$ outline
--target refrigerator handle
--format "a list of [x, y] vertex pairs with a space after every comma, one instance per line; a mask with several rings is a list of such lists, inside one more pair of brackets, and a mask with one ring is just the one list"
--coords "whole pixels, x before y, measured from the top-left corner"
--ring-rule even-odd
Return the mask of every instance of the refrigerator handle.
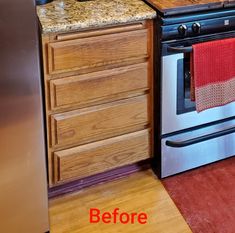
[[232, 127], [227, 129], [213, 133], [201, 136], [191, 139], [183, 141], [173, 141], [167, 140], [165, 143], [167, 146], [177, 148], [185, 147], [191, 145], [202, 142], [219, 137], [223, 136], [228, 134], [235, 133], [235, 127]]

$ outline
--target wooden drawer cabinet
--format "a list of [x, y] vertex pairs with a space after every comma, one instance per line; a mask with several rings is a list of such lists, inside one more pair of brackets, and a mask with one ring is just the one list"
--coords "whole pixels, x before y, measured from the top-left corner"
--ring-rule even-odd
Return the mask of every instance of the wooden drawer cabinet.
[[59, 185], [126, 165], [150, 158], [152, 154], [152, 111], [153, 61], [152, 57], [153, 25], [151, 19], [136, 24], [65, 34], [42, 35], [46, 116], [47, 122], [49, 183], [50, 187]]
[[144, 58], [148, 56], [147, 45], [147, 29], [136, 30], [136, 31], [116, 33], [107, 35], [103, 35], [95, 36], [88, 38], [83, 38], [70, 40], [66, 41], [54, 42], [48, 44], [48, 56], [49, 74], [54, 74], [60, 72], [65, 72], [71, 70], [79, 70], [86, 69], [90, 67], [104, 67], [109, 64], [118, 63], [129, 60], [140, 58]]
[[53, 110], [59, 108], [64, 108], [72, 105], [81, 106], [91, 103], [104, 100], [109, 100], [113, 98], [120, 98], [128, 93], [139, 92], [140, 90], [144, 91], [150, 88], [149, 86], [148, 73], [148, 63], [142, 63], [129, 66], [114, 69], [91, 73], [58, 79], [50, 81], [50, 105]]
[[131, 132], [136, 130], [145, 128], [149, 124], [147, 105], [148, 104], [147, 100], [148, 96], [143, 96], [132, 98], [125, 100], [115, 102], [88, 108], [73, 111], [54, 115], [51, 116], [52, 124], [51, 122], [52, 142], [52, 146], [60, 146], [82, 144], [105, 138], [111, 137], [125, 133]]
[[136, 132], [92, 143], [80, 146], [65, 150], [54, 152], [54, 172], [55, 182], [62, 182], [73, 179], [82, 178], [86, 176], [93, 175], [102, 172], [110, 170], [114, 168], [122, 166], [143, 160], [148, 158], [151, 156], [150, 145], [150, 134], [149, 130], [145, 130]]

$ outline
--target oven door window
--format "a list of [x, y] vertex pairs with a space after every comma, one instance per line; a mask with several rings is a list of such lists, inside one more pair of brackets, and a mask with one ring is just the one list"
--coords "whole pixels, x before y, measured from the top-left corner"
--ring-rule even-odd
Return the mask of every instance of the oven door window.
[[191, 82], [190, 69], [190, 53], [184, 53], [184, 58], [177, 61], [177, 115], [192, 111], [195, 111], [195, 102], [191, 101], [190, 94], [190, 86]]

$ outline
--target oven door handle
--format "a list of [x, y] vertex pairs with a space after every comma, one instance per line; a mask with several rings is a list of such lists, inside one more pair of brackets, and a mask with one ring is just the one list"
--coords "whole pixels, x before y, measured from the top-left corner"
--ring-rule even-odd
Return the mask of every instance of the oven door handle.
[[235, 133], [235, 127], [233, 127], [228, 129], [227, 129], [217, 132], [201, 136], [191, 139], [183, 141], [172, 141], [168, 140], [164, 143], [168, 146], [178, 148], [184, 147], [198, 143], [202, 142], [219, 137], [224, 136], [228, 134]]
[[183, 46], [175, 47], [168, 46], [167, 49], [168, 52], [179, 53], [189, 53], [193, 51], [193, 50], [192, 46], [184, 47]]

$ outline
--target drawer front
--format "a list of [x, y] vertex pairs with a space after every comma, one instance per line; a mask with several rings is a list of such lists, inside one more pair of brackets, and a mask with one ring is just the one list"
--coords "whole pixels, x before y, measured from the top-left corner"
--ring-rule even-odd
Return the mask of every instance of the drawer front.
[[147, 41], [147, 29], [143, 29], [141, 30], [105, 35], [98, 36], [87, 38], [76, 39], [67, 41], [54, 42], [48, 44], [48, 62], [49, 74], [53, 74], [70, 71], [86, 69], [98, 67], [102, 67], [111, 64], [124, 62], [133, 59], [144, 58], [148, 56]]
[[118, 95], [119, 98], [127, 93], [139, 90], [145, 90], [149, 88], [148, 75], [148, 63], [143, 63], [139, 64], [116, 69], [109, 70], [70, 77], [50, 81], [50, 92], [51, 108], [54, 109], [61, 107], [68, 107], [72, 105], [82, 105], [93, 102], [108, 99], [114, 98]]
[[109, 139], [101, 141], [80, 146], [62, 151], [54, 152], [54, 177], [56, 183], [65, 181], [73, 179], [77, 179], [85, 177], [119, 167], [137, 162], [146, 159], [150, 158], [151, 154], [150, 143], [150, 134], [148, 130], [144, 130], [133, 133]]
[[72, 145], [79, 145], [97, 140], [101, 140], [107, 138], [143, 129], [149, 124], [148, 113], [148, 107], [147, 105], [148, 95], [123, 100], [88, 108], [82, 109], [60, 114], [51, 115], [51, 130], [52, 146], [58, 147]]

